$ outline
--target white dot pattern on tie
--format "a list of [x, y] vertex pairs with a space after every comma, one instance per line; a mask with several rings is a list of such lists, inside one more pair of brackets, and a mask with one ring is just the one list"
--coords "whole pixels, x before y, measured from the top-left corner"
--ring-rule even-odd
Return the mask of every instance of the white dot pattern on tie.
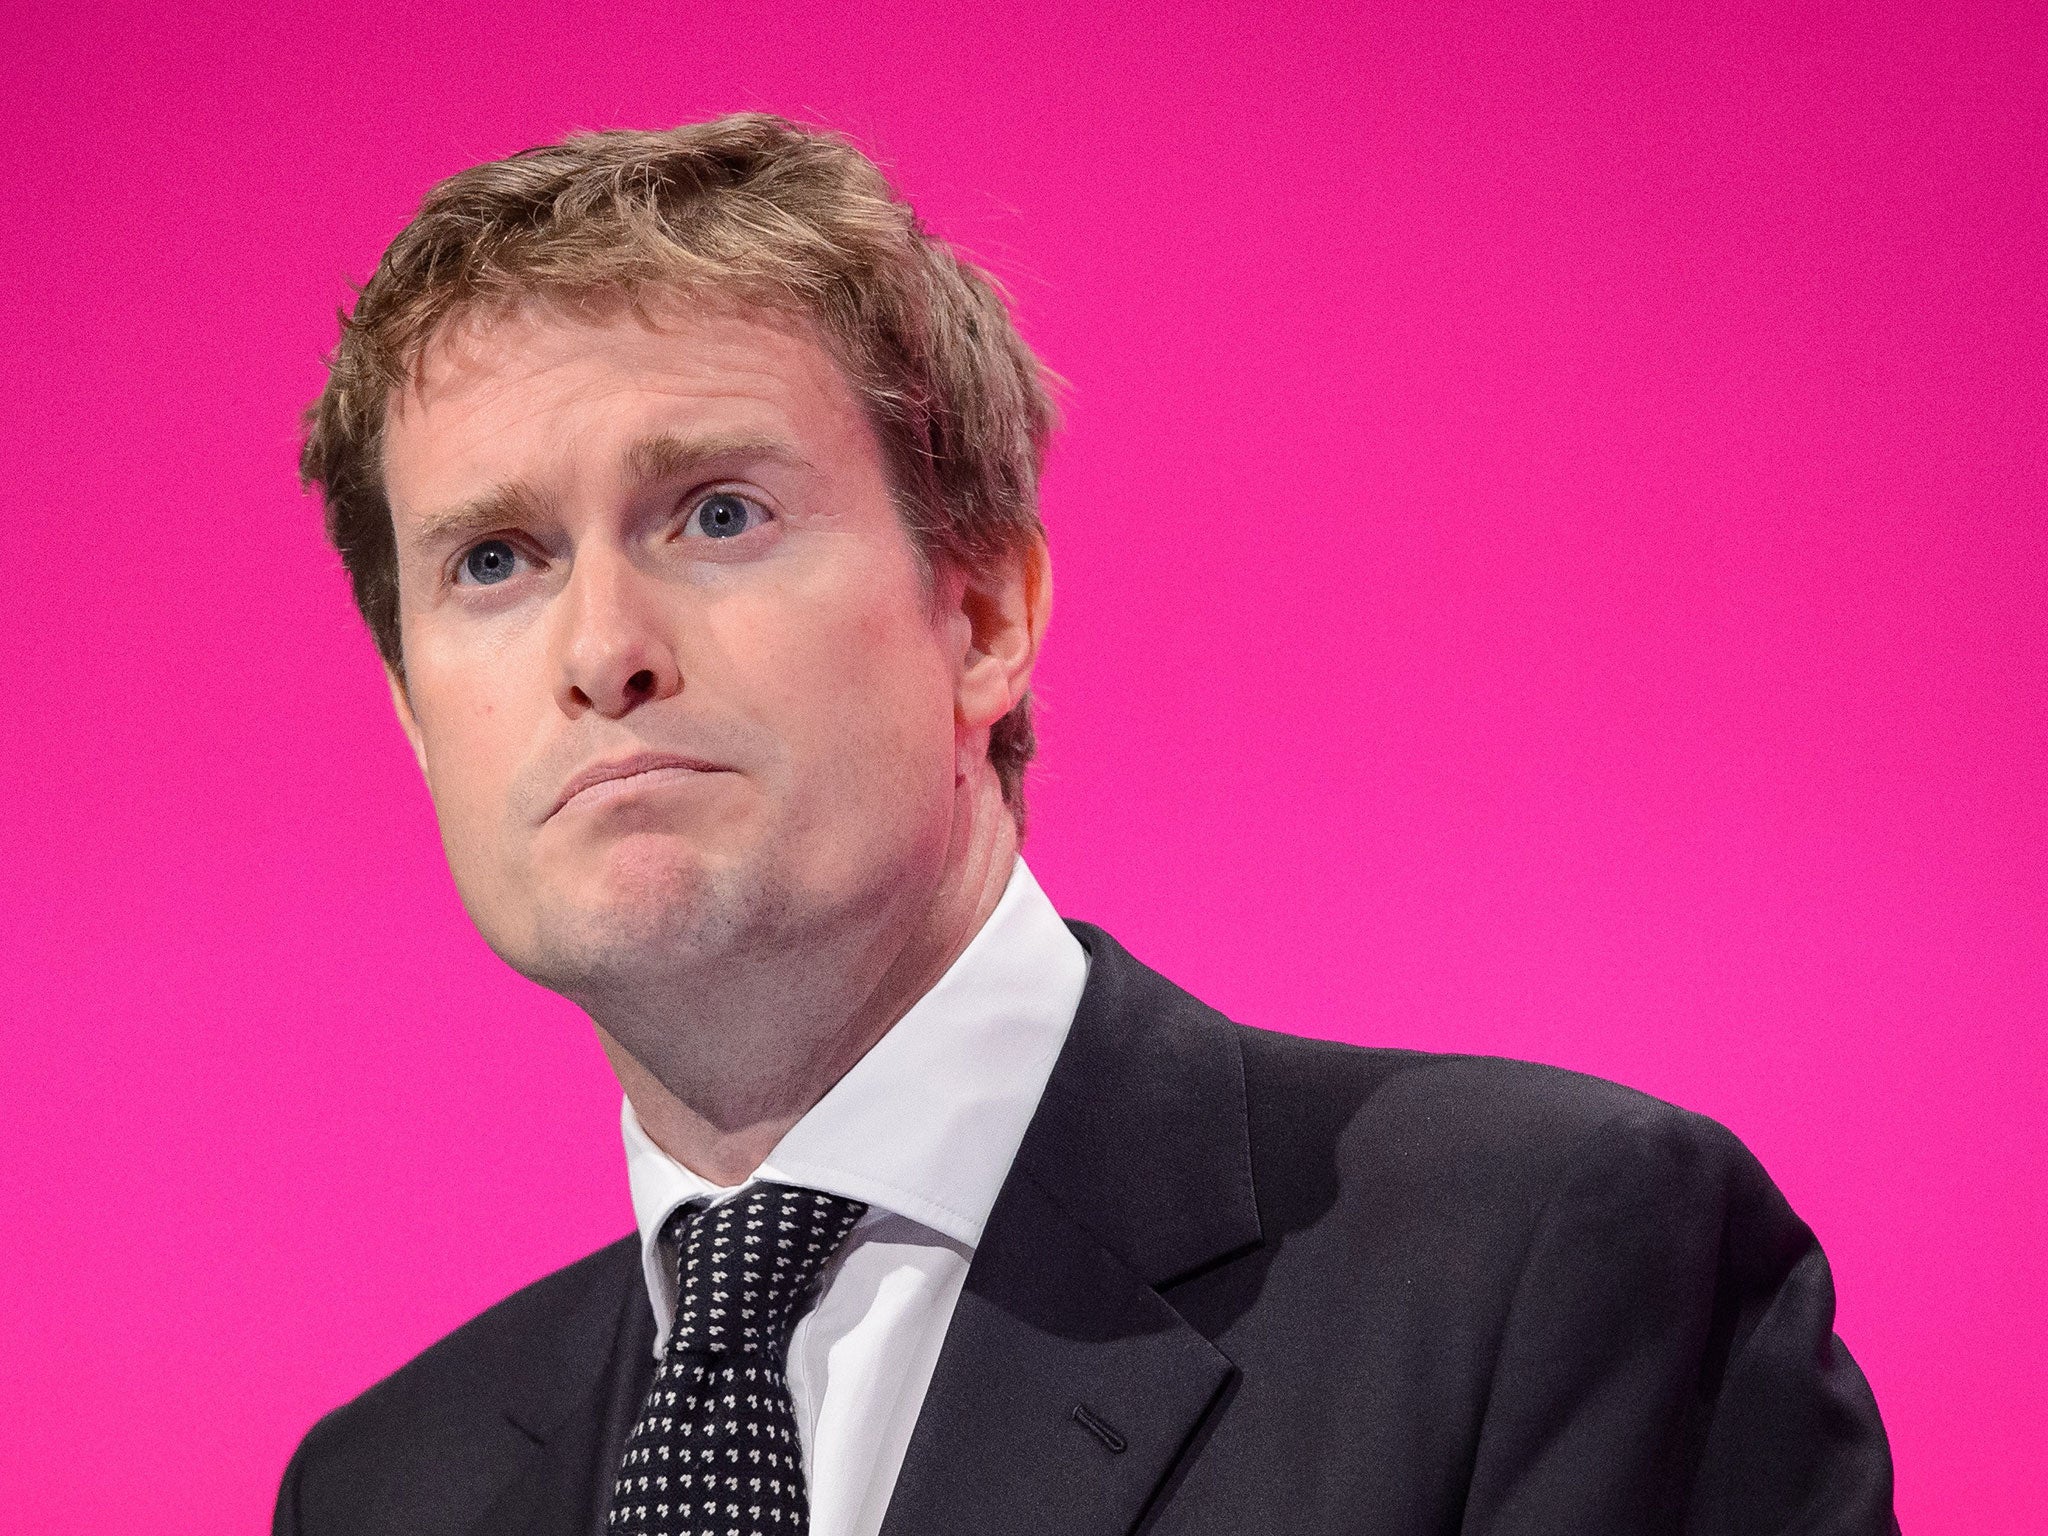
[[676, 1318], [640, 1418], [629, 1437], [614, 1490], [608, 1530], [620, 1536], [799, 1536], [808, 1529], [808, 1505], [794, 1415], [785, 1372], [789, 1338], [825, 1267], [867, 1208], [862, 1203], [807, 1189], [763, 1183], [719, 1207], [679, 1209], [663, 1230], [679, 1256]]

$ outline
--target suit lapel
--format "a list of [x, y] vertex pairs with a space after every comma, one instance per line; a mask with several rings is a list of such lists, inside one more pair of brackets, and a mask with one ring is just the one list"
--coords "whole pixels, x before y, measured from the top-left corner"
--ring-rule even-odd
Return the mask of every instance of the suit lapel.
[[1072, 1030], [977, 1249], [884, 1522], [883, 1536], [1060, 1531], [1065, 1536], [1120, 1536], [1132, 1528], [1235, 1372], [1232, 1363], [1159, 1295], [1171, 1281], [1257, 1245], [1242, 1069], [1232, 1025], [1140, 965], [1098, 929], [1072, 925], [1091, 955], [1090, 975]]
[[516, 1473], [471, 1529], [471, 1536], [589, 1536], [604, 1516], [596, 1512], [598, 1475], [597, 1413], [573, 1416], [546, 1440], [535, 1444], [522, 1461]]
[[472, 1536], [588, 1536], [605, 1528], [610, 1482], [626, 1437], [641, 1408], [652, 1371], [653, 1321], [642, 1284], [637, 1236], [621, 1246], [621, 1262], [610, 1266], [547, 1340], [537, 1342], [527, 1370], [509, 1384], [504, 1399], [505, 1433], [520, 1437], [527, 1446], [514, 1471], [471, 1528]]

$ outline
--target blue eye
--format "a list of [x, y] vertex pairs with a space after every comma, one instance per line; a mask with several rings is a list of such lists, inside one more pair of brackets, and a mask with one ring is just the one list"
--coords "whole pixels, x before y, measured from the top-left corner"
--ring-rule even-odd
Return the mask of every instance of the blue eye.
[[745, 497], [732, 493], [715, 493], [699, 503], [693, 520], [698, 530], [705, 536], [716, 539], [732, 538], [749, 530], [751, 515], [760, 510]]
[[495, 584], [503, 581], [513, 574], [518, 554], [508, 542], [496, 538], [480, 543], [466, 555], [463, 562], [463, 571], [471, 580], [481, 585]]

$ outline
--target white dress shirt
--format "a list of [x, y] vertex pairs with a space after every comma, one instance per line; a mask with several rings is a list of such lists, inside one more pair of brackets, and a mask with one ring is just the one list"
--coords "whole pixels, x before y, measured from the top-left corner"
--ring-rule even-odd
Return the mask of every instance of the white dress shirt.
[[996, 909], [947, 972], [782, 1139], [745, 1185], [715, 1187], [669, 1157], [648, 1138], [629, 1101], [621, 1109], [627, 1168], [660, 1351], [675, 1309], [675, 1278], [660, 1250], [659, 1232], [674, 1209], [693, 1200], [721, 1201], [760, 1181], [819, 1189], [869, 1205], [791, 1338], [788, 1372], [809, 1493], [811, 1536], [874, 1536], [879, 1530], [975, 1247], [1073, 1019], [1087, 975], [1087, 956], [1019, 858]]

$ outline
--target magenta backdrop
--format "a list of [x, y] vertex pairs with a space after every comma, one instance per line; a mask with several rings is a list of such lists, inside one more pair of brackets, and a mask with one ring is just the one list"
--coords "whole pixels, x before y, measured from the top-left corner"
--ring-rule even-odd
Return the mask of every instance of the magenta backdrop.
[[1724, 1119], [1762, 1156], [1834, 1257], [1843, 1334], [1871, 1377], [1896, 1444], [1909, 1531], [2037, 1532], [2048, 1478], [2043, 990], [2048, 928], [2044, 406], [2048, 34], [2040, 7], [1779, 5], [1679, 24], [1676, 7], [1269, 9], [1052, 5], [1001, 18], [964, 7], [356, 6], [16, 7], [6, 63], [5, 528], [4, 976], [0, 1525], [27, 1531], [217, 1532], [261, 1527], [285, 1456], [310, 1421], [506, 1291], [627, 1229], [613, 1085], [581, 1019], [504, 971], [465, 924], [367, 641], [292, 473], [296, 411], [316, 391], [336, 307], [435, 178], [579, 126], [661, 125], [746, 106], [815, 116], [878, 149], [932, 222], [1006, 276], [1029, 334], [1073, 386], [1046, 503], [1058, 575], [1029, 856], [1056, 900], [1241, 1020], [1358, 1041], [1528, 1056], [1614, 1077]]

